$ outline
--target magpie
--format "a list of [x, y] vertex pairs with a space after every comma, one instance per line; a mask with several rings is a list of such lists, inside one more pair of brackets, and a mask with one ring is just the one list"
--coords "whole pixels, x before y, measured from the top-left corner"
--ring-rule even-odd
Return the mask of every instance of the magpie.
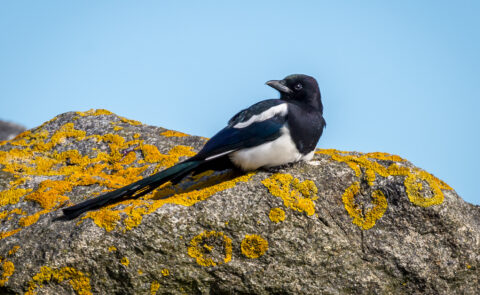
[[323, 107], [319, 87], [316, 80], [310, 76], [299, 74], [286, 76], [283, 80], [271, 80], [265, 83], [280, 92], [280, 98], [261, 101], [241, 111], [231, 118], [226, 126], [210, 139], [196, 155], [167, 169], [121, 188], [104, 194], [100, 196], [63, 209], [65, 219], [72, 219], [87, 211], [100, 207], [108, 203], [129, 197], [137, 198], [150, 192], [159, 186], [169, 181], [176, 184], [191, 173], [195, 174], [210, 170], [239, 169], [244, 172], [263, 168], [272, 167], [303, 160], [308, 161], [312, 159], [316, 145], [326, 125], [323, 115]]

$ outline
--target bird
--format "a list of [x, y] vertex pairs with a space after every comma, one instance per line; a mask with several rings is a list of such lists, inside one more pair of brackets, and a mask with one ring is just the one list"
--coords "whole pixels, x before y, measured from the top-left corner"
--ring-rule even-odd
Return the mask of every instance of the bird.
[[315, 148], [326, 126], [326, 122], [323, 116], [323, 107], [320, 90], [316, 79], [310, 76], [302, 74], [287, 75], [283, 80], [271, 80], [264, 83], [280, 92], [280, 98], [263, 100], [239, 112], [230, 119], [226, 127], [222, 129], [211, 138], [196, 155], [164, 170], [123, 187], [69, 207], [62, 209], [64, 219], [73, 219], [85, 212], [125, 198], [137, 198], [150, 192], [166, 182], [178, 183], [187, 175], [200, 173], [209, 170], [218, 171], [228, 169], [235, 169], [246, 172], [263, 168], [269, 168], [300, 161], [310, 161], [313, 157]]

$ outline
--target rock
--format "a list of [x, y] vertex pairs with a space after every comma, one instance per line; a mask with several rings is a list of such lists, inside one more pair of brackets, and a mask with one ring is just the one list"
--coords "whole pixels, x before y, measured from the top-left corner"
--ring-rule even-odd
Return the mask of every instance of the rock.
[[86, 214], [72, 221], [55, 220], [61, 213], [58, 209], [122, 186], [170, 166], [199, 151], [207, 139], [143, 124], [117, 116], [105, 110], [94, 110], [86, 112], [71, 112], [60, 115], [38, 127], [0, 145], [0, 294], [234, 294], [479, 294], [480, 260], [480, 208], [465, 202], [444, 182], [400, 157], [383, 153], [361, 153], [319, 149], [312, 161], [239, 176], [226, 171], [199, 175], [188, 179], [176, 186], [167, 185], [140, 199], [126, 200]]
[[13, 139], [14, 137], [24, 131], [26, 130], [23, 126], [13, 123], [1, 120], [0, 121], [0, 141], [9, 140]]

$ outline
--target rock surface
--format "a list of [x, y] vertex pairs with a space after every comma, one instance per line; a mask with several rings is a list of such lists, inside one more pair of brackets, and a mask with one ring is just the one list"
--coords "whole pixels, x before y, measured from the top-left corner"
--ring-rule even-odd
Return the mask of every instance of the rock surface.
[[13, 139], [14, 137], [24, 131], [26, 129], [22, 126], [14, 123], [1, 120], [0, 121], [0, 141]]
[[86, 214], [72, 221], [54, 221], [61, 208], [124, 185], [158, 171], [198, 152], [207, 139], [146, 125], [117, 116], [105, 110], [64, 113], [39, 127], [21, 134], [13, 140], [0, 142], [0, 294], [356, 294], [480, 294], [480, 208], [465, 202], [444, 182], [399, 157], [383, 153], [361, 153], [319, 149], [311, 163], [301, 163], [240, 176], [227, 172], [207, 173], [187, 179], [175, 187], [167, 185], [138, 200], [126, 200]]

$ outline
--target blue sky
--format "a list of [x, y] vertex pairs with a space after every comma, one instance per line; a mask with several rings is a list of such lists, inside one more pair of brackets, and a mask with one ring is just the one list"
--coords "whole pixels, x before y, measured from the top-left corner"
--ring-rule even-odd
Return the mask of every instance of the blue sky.
[[103, 108], [144, 123], [209, 137], [224, 126], [227, 120], [238, 111], [262, 99], [277, 97], [277, 93], [263, 82], [295, 73], [304, 73], [316, 77], [321, 87], [328, 125], [318, 147], [367, 152], [381, 151], [400, 155], [446, 181], [467, 201], [480, 205], [480, 196], [475, 186], [480, 159], [479, 104], [480, 86], [480, 1], [207, 1], [0, 1], [0, 119], [10, 120], [32, 128], [62, 112]]

